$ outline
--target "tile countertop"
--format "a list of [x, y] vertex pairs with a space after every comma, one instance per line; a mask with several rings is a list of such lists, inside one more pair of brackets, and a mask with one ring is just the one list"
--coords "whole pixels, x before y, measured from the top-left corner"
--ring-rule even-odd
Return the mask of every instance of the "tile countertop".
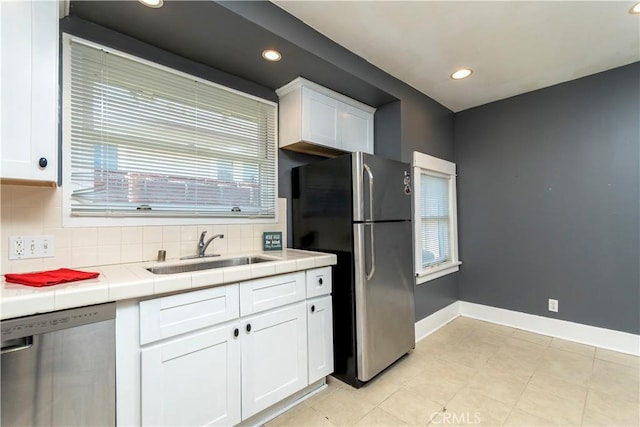
[[[162, 263], [156, 262], [133, 263], [81, 268], [80, 270], [100, 272], [98, 278], [39, 288], [3, 282], [0, 295], [0, 319], [4, 319], [107, 302], [158, 295], [178, 291], [219, 285], [279, 274], [333, 265], [337, 262], [336, 255], [292, 249], [282, 251], [243, 253], [235, 256], [256, 256], [273, 258], [274, 262], [267, 262], [182, 273], [159, 275], [148, 272], [146, 268], [158, 265], [170, 265], [178, 263], [198, 262], [198, 260], [183, 261], [171, 260]], [[206, 260], [230, 258], [234, 256], [230, 255], [217, 258], [206, 258]]]

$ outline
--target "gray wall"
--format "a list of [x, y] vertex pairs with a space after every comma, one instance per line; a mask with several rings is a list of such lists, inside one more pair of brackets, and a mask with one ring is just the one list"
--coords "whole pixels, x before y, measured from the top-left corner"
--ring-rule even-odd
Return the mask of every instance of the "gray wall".
[[413, 152], [418, 151], [454, 162], [453, 127], [453, 113], [426, 96], [416, 96], [412, 94], [406, 94], [402, 99], [402, 129], [403, 133], [402, 144], [402, 161], [411, 162]]
[[[453, 161], [453, 113], [430, 98], [343, 48], [269, 2], [221, 2], [222, 6], [252, 23], [261, 27], [338, 69], [342, 73], [323, 73], [321, 82], [334, 90], [345, 84], [340, 76], [344, 73], [385, 93], [381, 99], [398, 99], [381, 106], [375, 116], [375, 152], [389, 158], [411, 162], [413, 149]], [[72, 16], [62, 21], [63, 30], [177, 69], [269, 99], [275, 99], [275, 94], [272, 89], [204, 65], [180, 56], [180, 52], [169, 52], [116, 31], [105, 28]], [[416, 320], [421, 319], [457, 300], [457, 273], [416, 287]], [[291, 168], [303, 164], [321, 160], [317, 157], [279, 150], [279, 195], [290, 199], [291, 179]], [[80, 7], [85, 5], [78, 3], [76, 9]]]
[[392, 159], [402, 159], [402, 145], [397, 142], [402, 141], [401, 120], [401, 102], [397, 101], [378, 107], [376, 110], [374, 118], [374, 152], [380, 156]]
[[[459, 277], [459, 293], [462, 300], [637, 334], [640, 330], [639, 217], [640, 62], [455, 114], [455, 158], [458, 168], [458, 198], [461, 270]], [[559, 314], [547, 311], [547, 298], [559, 299]]]
[[291, 172], [292, 168], [325, 159], [322, 157], [295, 152], [284, 149], [280, 149], [278, 155], [278, 191], [279, 197], [287, 199], [287, 247], [293, 247], [292, 219], [292, 197]]
[[191, 60], [179, 55], [157, 47], [113, 30], [73, 16], [68, 16], [60, 20], [60, 31], [142, 58], [222, 85], [272, 101], [277, 102], [278, 98], [274, 90], [250, 81]]
[[[269, 2], [221, 2], [222, 5], [255, 23], [304, 49], [384, 91], [400, 101], [380, 106], [375, 117], [375, 152], [389, 158], [410, 162], [414, 150], [453, 161], [453, 113], [442, 105], [348, 51]], [[415, 287], [417, 321], [458, 300], [457, 273], [455, 273]], [[282, 174], [282, 169], [280, 186], [289, 185], [286, 174]]]
[[[402, 100], [402, 161], [412, 162], [413, 151], [418, 151], [454, 162], [453, 129], [453, 114], [439, 104], [427, 97], [405, 96]], [[415, 287], [416, 315], [416, 320], [422, 319], [459, 299], [458, 294], [458, 272], [419, 285]]]

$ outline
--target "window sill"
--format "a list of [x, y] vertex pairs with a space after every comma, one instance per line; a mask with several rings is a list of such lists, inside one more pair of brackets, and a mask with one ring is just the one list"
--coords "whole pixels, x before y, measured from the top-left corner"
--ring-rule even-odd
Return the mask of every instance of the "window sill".
[[459, 271], [459, 266], [463, 262], [458, 261], [444, 264], [416, 273], [416, 284], [418, 285], [441, 277], [455, 272]]

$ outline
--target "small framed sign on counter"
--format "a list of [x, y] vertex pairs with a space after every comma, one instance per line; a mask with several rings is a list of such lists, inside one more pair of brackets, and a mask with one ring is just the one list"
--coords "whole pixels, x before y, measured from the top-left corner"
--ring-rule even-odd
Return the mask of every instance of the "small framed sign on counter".
[[283, 251], [282, 238], [282, 232], [263, 232], [263, 251]]

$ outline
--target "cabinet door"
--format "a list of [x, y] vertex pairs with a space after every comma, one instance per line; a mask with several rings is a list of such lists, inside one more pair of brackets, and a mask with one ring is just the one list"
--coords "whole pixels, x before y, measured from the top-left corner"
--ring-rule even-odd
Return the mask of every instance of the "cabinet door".
[[308, 358], [309, 362], [308, 373], [308, 380], [310, 384], [332, 373], [333, 371], [333, 334], [332, 311], [332, 304], [331, 295], [307, 301], [308, 329]]
[[[57, 143], [58, 45], [58, 1], [1, 1], [0, 6], [0, 51], [2, 56], [0, 92], [1, 104], [1, 135], [2, 165], [1, 169], [2, 178], [53, 181], [57, 180]], [[39, 164], [40, 157], [46, 159], [46, 166], [42, 167]]]
[[307, 352], [306, 319], [306, 302], [301, 302], [296, 304], [266, 312], [249, 318], [242, 322], [242, 418], [245, 419], [289, 396], [307, 385]]
[[302, 87], [302, 139], [305, 141], [334, 148], [338, 148], [338, 101], [307, 88]]
[[234, 333], [238, 327], [237, 322], [226, 326], [168, 341], [153, 347], [142, 350], [141, 359], [141, 407], [142, 425], [187, 426], [227, 426], [237, 424], [240, 420], [240, 342]]
[[350, 152], [363, 152], [373, 154], [373, 114], [351, 106], [346, 104], [340, 103], [339, 119], [340, 141], [337, 148]]

